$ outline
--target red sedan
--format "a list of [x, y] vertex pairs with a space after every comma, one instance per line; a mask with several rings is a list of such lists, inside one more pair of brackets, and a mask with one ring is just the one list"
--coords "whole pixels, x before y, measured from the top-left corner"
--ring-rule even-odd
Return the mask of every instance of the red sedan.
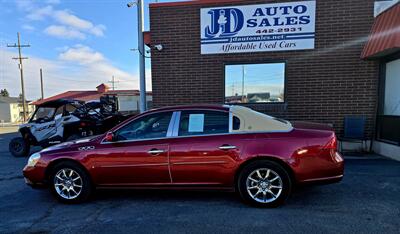
[[344, 164], [343, 159], [337, 151], [337, 140], [333, 131], [325, 125], [301, 122], [291, 122], [271, 117], [241, 106], [220, 106], [203, 105], [164, 108], [150, 111], [123, 122], [104, 135], [77, 141], [68, 142], [45, 149], [32, 155], [23, 171], [27, 183], [33, 187], [48, 187], [61, 202], [81, 202], [89, 198], [95, 188], [125, 187], [143, 188], [204, 189], [236, 190], [248, 204], [266, 207], [274, 207], [283, 203], [289, 196], [294, 186], [314, 182], [338, 182], [343, 178]]

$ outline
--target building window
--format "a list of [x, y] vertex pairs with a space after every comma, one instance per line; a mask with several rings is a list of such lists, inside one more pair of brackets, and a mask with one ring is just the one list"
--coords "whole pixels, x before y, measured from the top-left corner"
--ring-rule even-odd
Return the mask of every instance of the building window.
[[400, 80], [399, 76], [400, 72], [400, 59], [399, 59], [386, 63], [386, 76], [385, 83], [384, 106], [384, 115], [399, 116], [400, 116], [400, 93], [399, 95], [400, 87]]
[[400, 59], [397, 59], [386, 63], [383, 69], [385, 74], [384, 81], [384, 91], [381, 95], [384, 97], [381, 100], [381, 110], [378, 116], [377, 128], [377, 135], [378, 139], [386, 142], [400, 145], [400, 78], [398, 75], [400, 72]]
[[225, 103], [231, 104], [236, 103], [280, 103], [284, 102], [285, 67], [285, 63], [265, 63], [261, 64], [243, 64], [225, 65]]

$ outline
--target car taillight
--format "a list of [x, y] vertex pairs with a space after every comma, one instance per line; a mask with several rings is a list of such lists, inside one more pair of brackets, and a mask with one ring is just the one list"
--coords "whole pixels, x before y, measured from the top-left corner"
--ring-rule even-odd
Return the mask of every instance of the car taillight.
[[342, 156], [340, 154], [337, 150], [338, 143], [337, 138], [335, 134], [332, 134], [332, 136], [325, 146], [323, 147], [323, 151], [324, 151], [328, 153], [329, 151], [329, 154], [335, 162], [342, 162], [343, 160]]
[[334, 133], [332, 137], [324, 147], [324, 149], [330, 149], [336, 151], [337, 149], [337, 143], [338, 145], [337, 139], [335, 134]]

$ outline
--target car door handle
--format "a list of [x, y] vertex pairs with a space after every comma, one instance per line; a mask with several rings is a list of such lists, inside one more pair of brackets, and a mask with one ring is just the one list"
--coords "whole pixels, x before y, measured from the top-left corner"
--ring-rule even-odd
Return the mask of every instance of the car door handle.
[[155, 156], [161, 154], [165, 152], [165, 150], [155, 149], [153, 149], [147, 152], [150, 153], [148, 154], [155, 155]]
[[230, 150], [235, 149], [238, 147], [231, 145], [223, 145], [219, 147], [219, 149], [224, 150]]

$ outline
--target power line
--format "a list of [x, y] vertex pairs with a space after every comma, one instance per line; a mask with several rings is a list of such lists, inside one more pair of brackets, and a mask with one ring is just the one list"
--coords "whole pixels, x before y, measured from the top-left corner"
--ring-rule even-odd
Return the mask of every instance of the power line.
[[72, 82], [83, 83], [93, 83], [93, 81], [83, 80], [69, 79], [61, 78], [57, 78], [57, 80], [72, 81]]
[[245, 67], [246, 66], [242, 65], [242, 102], [246, 101], [244, 99], [245, 81]]
[[18, 31], [17, 36], [18, 40], [18, 44], [14, 43], [12, 46], [12, 44], [8, 44], [7, 47], [19, 48], [18, 49], [18, 57], [16, 58], [11, 58], [19, 61], [19, 66], [21, 83], [21, 87], [23, 103], [23, 117], [24, 123], [26, 120], [26, 113], [27, 115], [26, 108], [26, 104], [25, 93], [24, 84], [23, 71], [23, 67], [22, 60], [27, 59], [29, 58], [25, 57], [22, 57], [22, 55], [21, 48], [26, 47], [30, 47], [30, 45], [29, 44], [21, 45], [20, 42], [20, 34]]

